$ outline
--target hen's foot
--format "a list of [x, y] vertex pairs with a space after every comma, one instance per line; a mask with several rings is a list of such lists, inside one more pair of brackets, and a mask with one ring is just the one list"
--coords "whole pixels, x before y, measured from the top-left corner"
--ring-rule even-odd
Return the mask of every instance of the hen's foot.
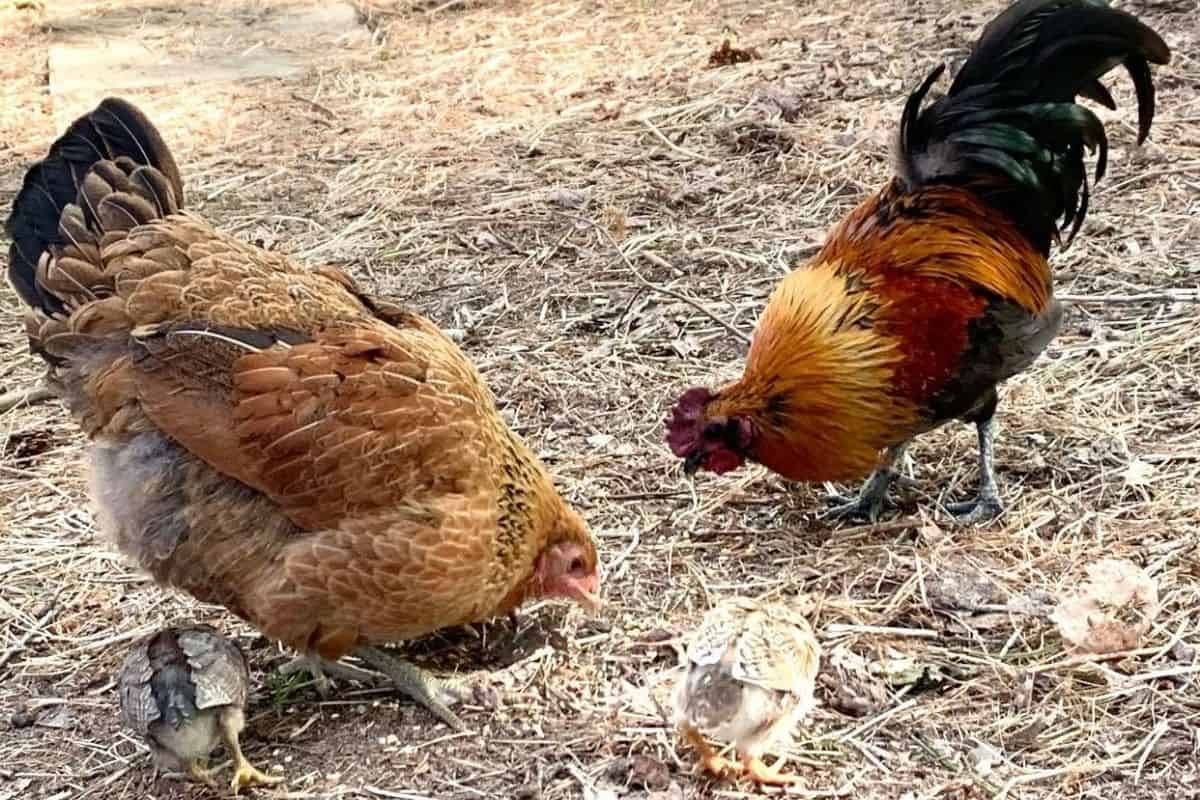
[[981, 495], [975, 499], [968, 501], [944, 504], [946, 509], [954, 517], [957, 523], [963, 525], [979, 525], [993, 521], [1003, 513], [1004, 509], [1003, 505], [995, 495]]
[[457, 731], [466, 730], [466, 726], [450, 707], [461, 703], [464, 698], [464, 690], [460, 683], [439, 678], [408, 662], [395, 657], [377, 648], [361, 647], [354, 651], [354, 655], [387, 676], [398, 690], [424, 706], [436, 716]]
[[768, 766], [761, 758], [745, 756], [742, 763], [745, 776], [757, 783], [767, 785], [784, 786], [798, 784], [802, 779], [798, 776], [781, 773], [778, 768], [778, 763], [774, 766]]
[[278, 670], [280, 674], [289, 675], [305, 671], [312, 677], [315, 689], [322, 698], [329, 697], [332, 688], [331, 679], [357, 682], [372, 686], [378, 685], [380, 676], [375, 673], [360, 669], [341, 662], [331, 661], [310, 655], [298, 657], [283, 665]]

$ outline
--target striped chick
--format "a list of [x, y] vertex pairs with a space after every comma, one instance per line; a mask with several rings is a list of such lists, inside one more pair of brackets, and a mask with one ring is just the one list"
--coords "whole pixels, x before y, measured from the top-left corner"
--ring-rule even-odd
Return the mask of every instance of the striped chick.
[[[808, 622], [796, 608], [780, 602], [761, 602], [740, 597], [726, 600], [708, 612], [689, 643], [687, 675], [677, 685], [675, 697], [675, 722], [681, 733], [700, 753], [702, 767], [717, 776], [741, 773], [758, 783], [780, 785], [798, 783], [800, 777], [781, 773], [777, 765], [769, 768], [760, 757], [771, 745], [790, 737], [796, 726], [811, 709], [821, 650]], [[737, 762], [722, 758], [704, 738], [704, 733], [732, 744], [738, 755]]]

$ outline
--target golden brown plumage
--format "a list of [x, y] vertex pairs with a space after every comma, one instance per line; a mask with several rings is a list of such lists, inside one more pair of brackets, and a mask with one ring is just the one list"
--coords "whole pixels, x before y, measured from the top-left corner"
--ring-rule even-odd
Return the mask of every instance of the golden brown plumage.
[[281, 256], [233, 239], [181, 208], [183, 192], [175, 162], [151, 124], [130, 104], [111, 98], [76, 123], [29, 172], [10, 219], [10, 280], [31, 309], [26, 321], [33, 349], [44, 355], [76, 418], [93, 441], [92, 488], [104, 526], [155, 578], [209, 602], [221, 603], [288, 647], [332, 660], [368, 644], [395, 641], [504, 614], [534, 596], [560, 596], [591, 604], [598, 586], [597, 555], [587, 525], [560, 497], [542, 463], [504, 423], [481, 376], [460, 350], [429, 321], [361, 292], [346, 274], [329, 266], [310, 271]]
[[[742, 772], [759, 783], [789, 784], [799, 780], [764, 764], [761, 757], [771, 746], [789, 738], [799, 722], [811, 709], [821, 650], [810, 627], [797, 605], [732, 597], [710, 610], [690, 639], [687, 654], [687, 674], [680, 680], [675, 693], [675, 721], [684, 736], [699, 750], [704, 768], [718, 775], [728, 771]], [[736, 763], [719, 757], [702, 736], [706, 733], [733, 745], [740, 759]]]
[[1073, 236], [1086, 211], [1089, 192], [1082, 151], [1098, 149], [1097, 179], [1103, 175], [1107, 148], [1102, 122], [1074, 100], [1079, 94], [1116, 107], [1098, 78], [1121, 63], [1130, 70], [1138, 96], [1140, 142], [1148, 134], [1155, 106], [1149, 63], [1166, 63], [1170, 53], [1159, 36], [1129, 14], [1090, 0], [1020, 0], [990, 23], [946, 96], [924, 106], [925, 95], [943, 70], [935, 70], [909, 99], [900, 124], [898, 176], [835, 227], [814, 259], [787, 276], [773, 293], [758, 324], [741, 379], [716, 391], [696, 387], [681, 396], [668, 423], [668, 443], [690, 471], [702, 468], [722, 474], [751, 459], [788, 478], [801, 481], [848, 480], [874, 472], [858, 498], [837, 512], [874, 519], [880, 511], [895, 461], [912, 438], [956, 418], [977, 424], [980, 447], [980, 486], [976, 500], [958, 506], [964, 521], [984, 521], [1001, 512], [992, 466], [993, 417], [999, 384], [1030, 366], [1057, 333], [1063, 310], [1053, 298], [1048, 253], [1061, 231]]
[[157, 764], [183, 769], [194, 779], [213, 785], [215, 776], [205, 767], [210, 754], [223, 739], [235, 763], [231, 787], [236, 795], [245, 786], [278, 784], [284, 778], [264, 774], [250, 764], [241, 751], [239, 737], [245, 723], [244, 708], [248, 694], [249, 675], [245, 659], [237, 646], [206, 624], [163, 629], [138, 641], [129, 651], [117, 680], [123, 722], [145, 740]]

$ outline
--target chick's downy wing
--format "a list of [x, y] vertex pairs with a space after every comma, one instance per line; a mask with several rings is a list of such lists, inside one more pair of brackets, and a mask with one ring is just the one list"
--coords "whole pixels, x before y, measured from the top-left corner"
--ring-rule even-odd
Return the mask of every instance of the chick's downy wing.
[[806, 621], [791, 614], [785, 609], [767, 605], [747, 617], [736, 647], [736, 652], [732, 667], [732, 675], [737, 679], [765, 688], [797, 695], [811, 694], [818, 666], [819, 647]]
[[161, 718], [161, 713], [154, 698], [151, 685], [153, 670], [150, 662], [147, 648], [144, 641], [136, 644], [127, 656], [118, 679], [120, 698], [120, 706], [124, 723], [140, 735], [144, 735], [152, 724]]
[[216, 632], [197, 627], [180, 631], [177, 640], [191, 670], [191, 679], [195, 689], [195, 704], [199, 710], [230, 705], [241, 709], [246, 703], [249, 684], [249, 671], [244, 655], [233, 643]]

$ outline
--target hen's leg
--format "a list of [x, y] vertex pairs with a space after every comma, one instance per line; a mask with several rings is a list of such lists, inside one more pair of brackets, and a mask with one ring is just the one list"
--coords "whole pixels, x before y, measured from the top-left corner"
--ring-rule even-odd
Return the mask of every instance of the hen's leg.
[[354, 655], [389, 677], [397, 689], [423, 705], [452, 728], [459, 731], [466, 730], [466, 726], [450, 707], [462, 701], [462, 695], [459, 689], [451, 683], [438, 678], [408, 662], [397, 658], [377, 648], [369, 647], [359, 647], [354, 651]]
[[773, 766], [769, 766], [758, 756], [743, 755], [742, 760], [745, 775], [758, 784], [785, 786], [800, 783], [802, 779], [798, 776], [785, 774], [779, 771], [779, 764], [782, 763], [782, 759]]
[[238, 794], [241, 788], [257, 785], [272, 785], [284, 781], [283, 776], [270, 775], [262, 772], [253, 766], [245, 757], [240, 747], [239, 736], [244, 723], [242, 712], [238, 709], [226, 709], [220, 717], [223, 738], [233, 759], [234, 774], [230, 785], [234, 795]]
[[836, 496], [830, 499], [840, 504], [827, 511], [824, 517], [829, 519], [877, 521], [881, 512], [887, 503], [887, 490], [895, 475], [895, 467], [909, 443], [907, 441], [886, 450], [881, 464], [867, 479], [856, 498], [847, 502], [846, 498]]
[[313, 655], [304, 655], [296, 658], [281, 666], [278, 670], [280, 674], [288, 675], [307, 671], [313, 679], [316, 690], [322, 698], [328, 697], [331, 691], [330, 679], [359, 682], [371, 686], [377, 685], [380, 677], [374, 673], [351, 666], [341, 662], [330, 661]]
[[740, 773], [743, 768], [742, 764], [719, 756], [714, 748], [708, 743], [697, 729], [686, 725], [682, 730], [682, 735], [698, 752], [702, 769], [719, 778], [727, 775]]
[[956, 517], [960, 524], [972, 525], [988, 522], [998, 517], [1004, 510], [999, 496], [993, 462], [995, 429], [994, 416], [989, 414], [985, 419], [976, 421], [979, 449], [979, 467], [980, 475], [977, 495], [974, 500], [946, 505], [947, 510]]

